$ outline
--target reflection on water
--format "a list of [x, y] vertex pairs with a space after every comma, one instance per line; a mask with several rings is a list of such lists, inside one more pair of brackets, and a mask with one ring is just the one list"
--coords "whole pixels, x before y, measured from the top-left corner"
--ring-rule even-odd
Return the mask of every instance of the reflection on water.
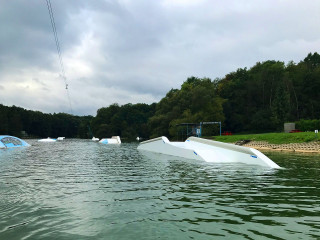
[[78, 140], [67, 140], [63, 142], [45, 143], [31, 142], [32, 147], [21, 149], [5, 150], [0, 152], [0, 239], [159, 239], [320, 239], [320, 204], [319, 196], [320, 156], [314, 155], [269, 153], [265, 154], [285, 169], [275, 170], [240, 164], [214, 164], [176, 159], [159, 159], [142, 156], [136, 149], [137, 144], [104, 145], [90, 141]]

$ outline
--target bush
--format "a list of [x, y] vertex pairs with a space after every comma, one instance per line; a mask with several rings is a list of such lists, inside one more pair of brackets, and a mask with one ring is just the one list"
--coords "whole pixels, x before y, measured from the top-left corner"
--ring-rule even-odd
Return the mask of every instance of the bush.
[[298, 129], [302, 131], [312, 131], [320, 129], [320, 120], [315, 119], [313, 120], [309, 120], [301, 119], [300, 121], [296, 122], [296, 129]]

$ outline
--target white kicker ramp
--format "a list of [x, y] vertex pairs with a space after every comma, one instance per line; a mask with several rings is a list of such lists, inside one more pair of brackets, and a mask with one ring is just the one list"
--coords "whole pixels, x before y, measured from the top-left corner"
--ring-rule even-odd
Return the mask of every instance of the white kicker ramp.
[[273, 168], [280, 168], [279, 166], [261, 152], [255, 149], [236, 145], [199, 138], [195, 137], [190, 137], [184, 142], [171, 142], [165, 137], [164, 136], [146, 141], [140, 143], [138, 150], [146, 151], [179, 157], [190, 159], [201, 160], [208, 162], [224, 163], [237, 162], [248, 164], [260, 165], [261, 166]]

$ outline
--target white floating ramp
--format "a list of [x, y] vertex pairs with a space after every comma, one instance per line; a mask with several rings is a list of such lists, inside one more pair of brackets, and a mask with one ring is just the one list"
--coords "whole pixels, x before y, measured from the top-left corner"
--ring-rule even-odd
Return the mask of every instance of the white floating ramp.
[[261, 152], [255, 149], [236, 145], [227, 143], [210, 140], [194, 137], [190, 137], [184, 142], [171, 142], [165, 137], [163, 136], [158, 138], [153, 139], [142, 142], [139, 144], [138, 148], [141, 152], [145, 151], [162, 154], [179, 157], [190, 159], [200, 160], [208, 162], [223, 163], [229, 163], [236, 162], [248, 164], [258, 165], [266, 167], [275, 168], [281, 168], [279, 166]]
[[56, 142], [57, 140], [58, 139], [53, 139], [49, 137], [45, 139], [41, 139], [37, 141], [39, 142]]
[[107, 144], [121, 144], [121, 140], [119, 136], [112, 136], [112, 138], [104, 138], [99, 141], [100, 143]]
[[0, 135], [0, 149], [7, 148], [13, 148], [18, 147], [31, 146], [28, 143], [21, 139], [13, 136], [5, 135]]

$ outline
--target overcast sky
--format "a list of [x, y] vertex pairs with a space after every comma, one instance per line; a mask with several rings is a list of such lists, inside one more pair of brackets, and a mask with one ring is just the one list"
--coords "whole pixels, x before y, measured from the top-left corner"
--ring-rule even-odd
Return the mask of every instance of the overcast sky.
[[[222, 77], [238, 68], [252, 67], [256, 62], [270, 60], [291, 61], [298, 62], [306, 57], [309, 52], [320, 52], [320, 1], [312, 0], [160, 0], [51, 0], [70, 96], [73, 115], [96, 115], [97, 109], [108, 106], [113, 103], [150, 103], [159, 101], [172, 88], [178, 88], [190, 76], [215, 78]], [[9, 106], [14, 105], [28, 109], [51, 113], [65, 112], [70, 113], [67, 91], [61, 74], [61, 70], [47, 6], [45, 0], [0, 0], [0, 103]]]

